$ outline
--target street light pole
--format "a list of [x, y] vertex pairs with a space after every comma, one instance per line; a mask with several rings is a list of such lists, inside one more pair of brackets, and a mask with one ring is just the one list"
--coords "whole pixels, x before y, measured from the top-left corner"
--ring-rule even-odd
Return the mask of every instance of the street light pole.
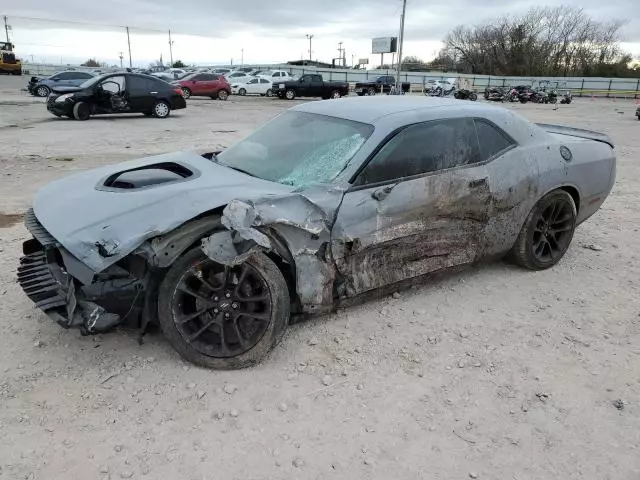
[[9, 33], [8, 33], [10, 28], [7, 22], [7, 16], [4, 16], [4, 26], [6, 38], [6, 42], [9, 43], [10, 41], [9, 37]]
[[170, 57], [171, 67], [173, 68], [174, 63], [173, 58], [172, 47], [174, 42], [172, 41], [171, 36], [171, 32], [170, 30], [168, 31], [169, 35], [169, 39]]
[[244, 49], [241, 49], [241, 66], [245, 65], [244, 64]]
[[405, 18], [407, 0], [403, 0], [403, 6], [401, 20], [400, 25], [400, 29], [398, 53], [398, 60], [396, 80], [396, 94], [401, 94], [402, 86], [400, 77], [402, 66], [402, 54], [404, 38]]
[[130, 37], [129, 28], [127, 25], [126, 29], [128, 46], [129, 56], [129, 60], [130, 68], [132, 68], [132, 61], [131, 50]]
[[309, 40], [309, 61], [312, 61], [312, 40], [314, 36], [313, 34], [307, 34], [306, 36]]
[[123, 61], [124, 55], [123, 57], [123, 52], [119, 52], [119, 56], [121, 69], [123, 68]]

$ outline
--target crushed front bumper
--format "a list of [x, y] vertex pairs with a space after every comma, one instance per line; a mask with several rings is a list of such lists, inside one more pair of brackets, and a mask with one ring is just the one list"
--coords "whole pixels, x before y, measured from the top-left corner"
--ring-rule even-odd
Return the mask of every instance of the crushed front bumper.
[[124, 319], [117, 313], [111, 313], [102, 303], [102, 298], [108, 298], [109, 294], [122, 292], [124, 299], [128, 298], [127, 292], [131, 291], [135, 292], [134, 300], [126, 303], [130, 313], [134, 312], [135, 302], [141, 289], [141, 283], [129, 278], [119, 280], [97, 281], [91, 280], [90, 284], [84, 284], [69, 274], [65, 265], [65, 258], [69, 260], [69, 255], [38, 221], [32, 209], [25, 216], [25, 225], [34, 238], [23, 243], [24, 256], [21, 258], [17, 273], [17, 280], [28, 297], [51, 318], [64, 328], [79, 328], [83, 334], [89, 334], [103, 332], [120, 323]]

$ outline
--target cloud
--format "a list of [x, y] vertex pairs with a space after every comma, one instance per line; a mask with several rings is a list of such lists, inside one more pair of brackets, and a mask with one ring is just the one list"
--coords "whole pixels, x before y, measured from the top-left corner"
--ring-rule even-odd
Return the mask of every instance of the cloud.
[[[316, 56], [324, 59], [336, 55], [337, 42], [343, 40], [350, 50], [362, 53], [370, 49], [370, 39], [379, 36], [398, 35], [401, 0], [369, 0], [365, 3], [340, 0], [244, 0], [240, 2], [212, 2], [208, 0], [113, 0], [107, 2], [78, 2], [74, 0], [30, 0], [21, 4], [15, 3], [7, 13], [14, 29], [43, 30], [51, 31], [49, 42], [55, 44], [57, 30], [99, 30], [118, 31], [118, 26], [128, 25], [137, 33], [153, 30], [164, 33], [170, 28], [175, 34], [200, 35], [221, 41], [244, 36], [253, 38], [259, 44], [250, 47], [256, 51], [267, 46], [285, 51], [262, 52], [261, 58], [282, 59], [298, 58], [308, 50], [304, 41], [306, 33], [314, 33]], [[461, 24], [470, 25], [486, 22], [505, 15], [521, 15], [533, 6], [530, 1], [516, 0], [506, 5], [502, 0], [448, 0], [444, 2], [428, 2], [408, 0], [406, 30], [406, 40], [416, 51], [406, 53], [429, 57], [433, 48], [453, 27]], [[566, 5], [582, 7], [595, 19], [602, 21], [621, 18], [628, 20], [623, 31], [624, 40], [630, 44], [640, 43], [640, 15], [639, 0], [617, 0], [613, 2], [598, 0], [546, 0], [548, 6]], [[50, 16], [59, 20], [34, 21], [24, 17]], [[100, 28], [94, 24], [107, 25]]]

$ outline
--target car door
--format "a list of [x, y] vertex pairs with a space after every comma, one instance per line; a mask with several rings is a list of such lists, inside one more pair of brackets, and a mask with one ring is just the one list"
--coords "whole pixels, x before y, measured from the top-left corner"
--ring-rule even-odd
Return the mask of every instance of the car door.
[[96, 87], [95, 92], [95, 101], [98, 108], [102, 113], [119, 112], [126, 111], [127, 103], [126, 81], [124, 75], [115, 75], [103, 79]]
[[205, 78], [205, 74], [198, 74], [191, 78], [191, 79], [188, 83], [187, 87], [192, 91], [192, 95], [203, 95], [206, 87], [203, 82]]
[[489, 213], [490, 195], [487, 167], [481, 160], [474, 122], [469, 118], [456, 118], [416, 124], [406, 127], [393, 136], [358, 174], [344, 198], [335, 222], [332, 234], [332, 252], [339, 272], [345, 280], [345, 287], [340, 296], [353, 296], [383, 286], [406, 280], [449, 267], [472, 262], [480, 256]]
[[128, 99], [131, 111], [136, 112], [151, 112], [154, 103], [161, 92], [162, 84], [160, 81], [150, 79], [142, 76], [134, 75], [129, 75], [127, 78], [127, 87]]
[[246, 83], [247, 84], [243, 87], [245, 88], [247, 93], [250, 94], [256, 94], [260, 93], [259, 89], [261, 79], [255, 78]]
[[259, 80], [259, 84], [260, 84], [258, 88], [259, 89], [258, 93], [262, 95], [266, 94], [268, 90], [272, 89], [272, 82], [266, 79], [262, 78], [260, 79]]
[[312, 79], [313, 75], [302, 75], [298, 83], [297, 92], [299, 96], [312, 96], [313, 83]]
[[321, 75], [311, 75], [311, 83], [310, 87], [309, 96], [324, 96], [329, 92], [325, 92], [324, 83]]

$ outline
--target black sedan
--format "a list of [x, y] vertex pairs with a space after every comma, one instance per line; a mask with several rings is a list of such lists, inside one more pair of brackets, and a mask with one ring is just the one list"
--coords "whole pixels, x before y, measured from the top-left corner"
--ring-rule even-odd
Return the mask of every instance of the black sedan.
[[146, 75], [130, 73], [114, 73], [93, 78], [76, 87], [59, 87], [54, 89], [47, 102], [47, 109], [54, 115], [60, 117], [65, 116], [78, 120], [87, 120], [93, 115], [121, 113], [139, 113], [160, 118], [167, 118], [171, 111], [187, 107], [180, 88], [173, 86], [162, 80]]

